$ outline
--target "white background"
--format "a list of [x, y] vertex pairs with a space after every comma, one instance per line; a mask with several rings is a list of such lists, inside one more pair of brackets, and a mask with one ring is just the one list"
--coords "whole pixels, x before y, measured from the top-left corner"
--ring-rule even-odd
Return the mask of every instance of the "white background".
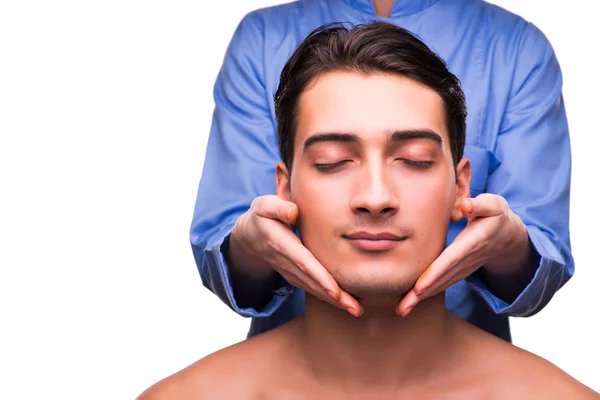
[[[188, 234], [213, 109], [212, 88], [227, 45], [238, 22], [249, 10], [278, 3], [271, 0], [202, 2], [198, 1], [24, 1], [2, 1], [0, 18], [0, 399], [132, 399], [149, 385], [208, 354], [245, 338], [249, 321], [236, 315], [202, 285], [192, 256]], [[600, 138], [597, 121], [599, 101], [599, 29], [591, 1], [554, 1], [496, 0], [498, 4], [525, 17], [541, 28], [552, 42], [564, 73], [564, 93], [572, 138], [573, 166], [571, 222], [572, 244], [577, 266], [575, 276], [538, 316], [512, 321], [514, 343], [550, 360], [582, 382], [600, 392], [598, 297], [599, 270], [596, 255], [599, 221], [597, 202]]]

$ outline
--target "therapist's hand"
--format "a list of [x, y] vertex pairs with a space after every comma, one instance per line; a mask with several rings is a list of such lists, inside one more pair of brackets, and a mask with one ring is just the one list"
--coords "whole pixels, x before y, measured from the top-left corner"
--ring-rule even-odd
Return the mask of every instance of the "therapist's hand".
[[[455, 239], [427, 269], [416, 282], [414, 287], [399, 303], [396, 310], [398, 314], [406, 316], [418, 302], [442, 292], [455, 283], [465, 278], [484, 265], [499, 282], [503, 280], [510, 282], [510, 277], [520, 277], [524, 274], [514, 269], [524, 265], [531, 256], [531, 247], [527, 231], [520, 217], [511, 211], [505, 199], [498, 195], [484, 193], [474, 198], [464, 198], [461, 204], [461, 212], [468, 220], [467, 225]], [[513, 286], [517, 284], [516, 279]]]
[[256, 280], [267, 279], [276, 271], [290, 283], [321, 299], [347, 311], [354, 316], [360, 316], [364, 310], [357, 300], [340, 288], [334, 279], [295, 235], [290, 226], [295, 224], [298, 213], [298, 208], [294, 203], [286, 201], [274, 194], [256, 197], [248, 211], [239, 217], [233, 229], [229, 242], [229, 257], [236, 270], [240, 271]]

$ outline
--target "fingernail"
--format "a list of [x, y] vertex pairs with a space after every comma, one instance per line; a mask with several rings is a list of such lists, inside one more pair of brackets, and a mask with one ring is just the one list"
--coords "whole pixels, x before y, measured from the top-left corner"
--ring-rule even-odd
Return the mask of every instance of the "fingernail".
[[350, 314], [356, 317], [358, 317], [358, 315], [357, 311], [352, 308], [348, 307], [347, 310]]
[[287, 215], [288, 220], [291, 216], [293, 209], [293, 207], [291, 207], [288, 212]]
[[469, 213], [473, 213], [474, 209], [474, 206], [472, 201], [471, 200], [467, 200]]
[[404, 318], [405, 317], [412, 311], [413, 307], [413, 306], [409, 307], [408, 307], [403, 314]]
[[338, 298], [335, 293], [331, 291], [327, 291], [327, 292], [333, 299], [338, 300]]

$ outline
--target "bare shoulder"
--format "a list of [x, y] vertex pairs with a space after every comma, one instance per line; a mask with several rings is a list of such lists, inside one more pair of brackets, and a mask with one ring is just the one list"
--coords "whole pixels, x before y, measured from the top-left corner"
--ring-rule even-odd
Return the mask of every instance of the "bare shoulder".
[[246, 345], [242, 342], [211, 354], [154, 384], [140, 395], [137, 400], [159, 400], [209, 398], [217, 398], [219, 393], [232, 387], [226, 383], [234, 376], [236, 380], [236, 386], [242, 389], [244, 382], [240, 382], [238, 375], [233, 369], [241, 368], [240, 361], [240, 353]]
[[273, 360], [281, 349], [281, 342], [282, 338], [280, 332], [271, 331], [225, 348], [209, 355], [153, 385], [142, 393], [136, 400], [166, 400], [175, 399], [180, 400], [204, 398], [254, 398], [262, 385], [259, 384], [268, 376], [269, 360]]
[[[560, 368], [549, 361], [541, 357], [512, 345], [506, 344], [512, 348], [512, 352], [507, 352], [504, 366], [508, 384], [499, 388], [502, 392], [515, 398], [532, 398], [533, 393], [537, 397], [545, 399], [600, 399], [600, 395], [591, 389], [575, 379]], [[513, 364], [512, 369], [508, 363]]]
[[472, 364], [474, 368], [482, 374], [484, 385], [488, 394], [487, 398], [534, 399], [600, 399], [600, 395], [575, 379], [558, 367], [545, 359], [485, 332], [478, 330], [469, 336], [474, 339], [470, 351], [476, 359]]

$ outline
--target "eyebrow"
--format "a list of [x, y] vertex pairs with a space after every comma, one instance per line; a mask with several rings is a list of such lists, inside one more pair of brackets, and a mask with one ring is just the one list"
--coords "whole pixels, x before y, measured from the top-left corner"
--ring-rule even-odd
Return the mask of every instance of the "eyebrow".
[[[441, 146], [443, 142], [441, 135], [430, 129], [410, 129], [408, 130], [400, 130], [392, 131], [389, 137], [389, 141], [403, 141], [415, 139], [426, 139], [434, 142]], [[357, 135], [350, 133], [342, 133], [331, 132], [327, 133], [318, 133], [311, 136], [304, 141], [303, 146], [303, 151], [305, 151], [311, 146], [317, 143], [326, 142], [358, 143], [362, 142]]]

